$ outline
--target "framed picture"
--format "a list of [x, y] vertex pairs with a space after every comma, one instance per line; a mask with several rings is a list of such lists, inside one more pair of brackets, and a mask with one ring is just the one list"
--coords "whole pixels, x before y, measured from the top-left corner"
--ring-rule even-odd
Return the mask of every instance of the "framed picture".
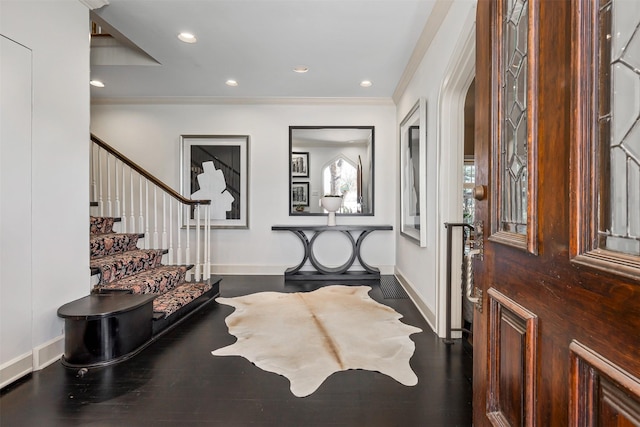
[[309, 152], [291, 152], [291, 177], [309, 177]]
[[309, 182], [293, 182], [291, 189], [291, 197], [293, 207], [302, 205], [305, 206], [309, 206]]
[[426, 246], [426, 100], [422, 97], [409, 112], [400, 124], [400, 202], [401, 234], [422, 247]]
[[[249, 136], [243, 135], [238, 136], [214, 135], [181, 135], [181, 187], [182, 195], [191, 199], [211, 200], [210, 216], [212, 228], [248, 228], [248, 177]], [[195, 207], [182, 212], [182, 223], [185, 227], [188, 222], [195, 225]]]

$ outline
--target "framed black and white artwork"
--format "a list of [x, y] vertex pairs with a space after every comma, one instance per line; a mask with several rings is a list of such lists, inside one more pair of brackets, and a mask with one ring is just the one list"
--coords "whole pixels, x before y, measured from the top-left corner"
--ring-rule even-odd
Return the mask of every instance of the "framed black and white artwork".
[[[249, 135], [181, 135], [181, 183], [182, 195], [190, 199], [211, 200], [210, 215], [211, 228], [248, 228], [248, 173]], [[195, 225], [195, 208], [190, 208], [188, 214], [183, 215], [182, 224], [186, 225], [186, 220]]]
[[292, 191], [291, 198], [293, 206], [309, 206], [309, 182], [293, 182], [291, 190]]
[[309, 177], [309, 152], [291, 152], [291, 177]]
[[400, 205], [401, 209], [400, 216], [400, 230], [401, 234], [422, 247], [426, 247], [426, 149], [427, 145], [426, 136], [426, 100], [422, 97], [413, 107], [400, 124]]

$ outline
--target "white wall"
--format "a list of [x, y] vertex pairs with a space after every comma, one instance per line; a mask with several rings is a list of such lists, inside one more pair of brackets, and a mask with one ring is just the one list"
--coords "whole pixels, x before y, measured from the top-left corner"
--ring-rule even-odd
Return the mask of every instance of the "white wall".
[[[89, 288], [88, 269], [89, 265], [88, 244], [89, 235], [88, 220], [89, 213], [88, 198], [89, 70], [88, 9], [79, 2], [70, 0], [24, 1], [0, 0], [0, 33], [32, 50], [33, 66], [32, 156], [31, 160], [32, 180], [31, 220], [32, 234], [32, 330], [23, 332], [31, 335], [35, 370], [57, 359], [63, 350], [62, 340], [63, 322], [55, 315], [59, 306], [88, 293]], [[0, 360], [1, 369], [10, 368], [5, 360]], [[1, 286], [21, 286], [21, 283], [7, 284]], [[25, 328], [20, 323], [14, 328]]]
[[[451, 65], [458, 61], [455, 55], [466, 39], [475, 19], [475, 0], [455, 0], [409, 84], [398, 102], [396, 119], [399, 124], [421, 96], [425, 97], [427, 105], [427, 175], [426, 179], [427, 197], [427, 245], [423, 249], [397, 232], [396, 259], [396, 271], [412, 289], [430, 322], [439, 334], [444, 334], [442, 289], [444, 289], [445, 249], [446, 232], [443, 222], [459, 222], [462, 218], [462, 209], [456, 217], [450, 208], [452, 197], [458, 198], [457, 192], [451, 189], [456, 187], [449, 181], [450, 172], [458, 166], [461, 171], [462, 161], [456, 158], [457, 154], [451, 151], [447, 145], [462, 143], [443, 138], [440, 131], [442, 117], [440, 113], [441, 90], [451, 72]], [[458, 274], [458, 269], [454, 267], [454, 274]]]
[[[31, 256], [32, 249], [31, 204], [32, 197], [31, 164], [32, 57], [29, 49], [1, 35], [0, 37], [0, 262], [0, 361], [12, 360], [18, 355], [29, 355], [32, 348], [31, 330], [32, 281]], [[0, 378], [0, 384], [31, 371], [32, 364], [28, 356], [23, 366], [6, 378]], [[22, 325], [22, 328], [15, 328], [16, 324]]]
[[[283, 274], [285, 269], [298, 264], [302, 257], [302, 244], [292, 233], [271, 231], [271, 225], [304, 224], [325, 224], [325, 217], [289, 217], [289, 175], [288, 132], [289, 126], [324, 126], [375, 125], [375, 216], [353, 217], [338, 217], [338, 224], [396, 224], [396, 209], [393, 200], [397, 185], [395, 108], [392, 104], [346, 103], [291, 103], [263, 104], [191, 104], [93, 104], [91, 108], [91, 132], [114, 147], [175, 189], [180, 192], [179, 139], [181, 134], [220, 135], [250, 135], [249, 178], [249, 230], [212, 230], [212, 260], [214, 272], [232, 274]], [[371, 234], [365, 241], [362, 250], [363, 257], [368, 264], [379, 267], [386, 274], [392, 274], [395, 261], [395, 240], [393, 232], [380, 231]], [[345, 237], [336, 232], [318, 237], [316, 254], [319, 261], [327, 265], [340, 265], [348, 256], [351, 249]]]

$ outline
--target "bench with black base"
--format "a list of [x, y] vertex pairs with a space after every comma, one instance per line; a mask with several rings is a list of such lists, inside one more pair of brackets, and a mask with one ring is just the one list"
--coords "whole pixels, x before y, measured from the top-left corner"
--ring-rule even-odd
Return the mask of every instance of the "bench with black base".
[[65, 320], [65, 352], [62, 363], [70, 367], [82, 367], [103, 366], [119, 362], [134, 355], [162, 333], [219, 295], [219, 284], [222, 278], [214, 275], [205, 281], [187, 282], [185, 278], [192, 265], [162, 265], [162, 258], [166, 251], [159, 249], [138, 249], [137, 244], [140, 235], [133, 233], [115, 233], [112, 226], [118, 219], [105, 217], [91, 217], [90, 264], [92, 274], [97, 276], [97, 282], [90, 295], [64, 305], [58, 311], [58, 315]]
[[139, 351], [147, 343], [151, 341], [152, 331], [153, 302], [155, 295], [149, 294], [143, 295], [121, 294], [92, 294], [66, 304], [58, 309], [58, 316], [65, 319], [65, 352], [63, 358], [63, 364], [70, 367], [77, 367], [96, 366], [114, 363], [130, 357]]

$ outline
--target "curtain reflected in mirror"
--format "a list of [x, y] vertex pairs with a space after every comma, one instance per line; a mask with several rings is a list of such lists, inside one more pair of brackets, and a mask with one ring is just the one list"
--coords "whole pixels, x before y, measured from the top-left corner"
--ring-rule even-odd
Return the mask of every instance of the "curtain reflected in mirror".
[[344, 215], [373, 215], [373, 205], [374, 183], [373, 177], [374, 161], [374, 126], [299, 127], [291, 126], [289, 130], [290, 154], [290, 195], [289, 199], [290, 215], [326, 215], [326, 211], [319, 205], [320, 198], [326, 195], [338, 195], [343, 197], [342, 208], [336, 213]]

